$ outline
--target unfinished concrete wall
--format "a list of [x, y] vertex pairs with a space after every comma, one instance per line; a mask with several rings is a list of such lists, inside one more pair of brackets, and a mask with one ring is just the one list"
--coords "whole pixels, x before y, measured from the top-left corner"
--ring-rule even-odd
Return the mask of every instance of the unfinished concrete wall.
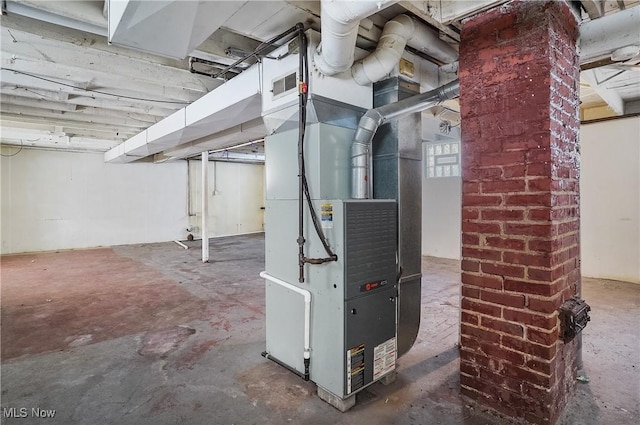
[[[264, 230], [264, 199], [264, 165], [211, 161], [208, 165], [208, 209], [209, 213], [208, 224], [208, 237], [224, 236], [248, 233], [259, 232]], [[189, 161], [189, 206], [190, 222], [196, 236], [200, 236], [201, 215], [201, 161]]]
[[640, 283], [640, 117], [582, 125], [580, 134], [581, 156], [581, 241], [582, 271], [585, 276], [595, 277]]
[[1, 253], [13, 253], [167, 241], [185, 237], [187, 223], [187, 162], [179, 162], [157, 165], [148, 163], [134, 164], [105, 164], [103, 154], [77, 153], [24, 149], [14, 156], [1, 158], [2, 191], [1, 196]]
[[577, 20], [566, 2], [540, 2], [514, 1], [463, 21], [460, 54], [460, 67], [462, 131], [462, 260], [461, 389], [464, 394], [505, 413], [539, 424], [555, 424], [575, 387], [577, 340], [565, 344], [559, 338], [558, 308], [567, 299], [580, 291], [579, 248], [579, 69], [576, 43], [578, 35]]

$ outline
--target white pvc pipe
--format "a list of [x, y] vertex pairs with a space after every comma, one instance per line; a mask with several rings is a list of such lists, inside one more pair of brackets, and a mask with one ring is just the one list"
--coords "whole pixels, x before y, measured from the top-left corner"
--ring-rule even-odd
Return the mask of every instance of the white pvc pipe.
[[375, 51], [371, 54], [353, 65], [352, 70], [352, 76], [359, 85], [367, 85], [381, 80], [388, 75], [399, 61], [407, 45], [416, 49], [442, 62], [449, 63], [456, 61], [459, 54], [447, 43], [440, 39], [437, 33], [406, 15], [401, 14], [386, 23]]
[[209, 240], [207, 232], [208, 201], [208, 150], [201, 153], [202, 181], [202, 211], [201, 215], [202, 253], [202, 262], [206, 264], [209, 260]]
[[316, 66], [323, 75], [332, 75], [349, 70], [354, 62], [355, 47], [358, 31], [359, 21], [397, 2], [399, 0], [369, 0], [353, 1], [321, 0], [321, 42], [314, 54], [314, 61]]
[[180, 246], [184, 249], [188, 249], [188, 246], [178, 240], [174, 240], [174, 243], [178, 244]]
[[300, 294], [304, 297], [304, 359], [310, 359], [310, 319], [311, 293], [307, 290], [298, 287], [275, 277], [270, 275], [264, 271], [260, 273], [260, 277], [282, 286]]

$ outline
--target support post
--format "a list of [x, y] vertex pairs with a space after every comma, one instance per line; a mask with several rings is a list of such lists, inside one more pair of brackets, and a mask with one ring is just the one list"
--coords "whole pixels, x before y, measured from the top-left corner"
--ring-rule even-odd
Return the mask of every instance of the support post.
[[207, 263], [209, 260], [209, 241], [207, 229], [208, 203], [208, 151], [206, 151], [201, 153], [202, 179], [202, 194], [201, 192], [202, 200], [201, 226], [202, 244], [202, 259], [203, 263]]
[[567, 300], [580, 293], [579, 188], [579, 60], [577, 48], [578, 22], [569, 4], [563, 1], [511, 1], [503, 6], [482, 13], [463, 21], [460, 50], [460, 96], [462, 123], [462, 280], [460, 365], [462, 394], [504, 413], [536, 424], [551, 425], [558, 421], [575, 388], [579, 340], [567, 341], [560, 338], [559, 308]]

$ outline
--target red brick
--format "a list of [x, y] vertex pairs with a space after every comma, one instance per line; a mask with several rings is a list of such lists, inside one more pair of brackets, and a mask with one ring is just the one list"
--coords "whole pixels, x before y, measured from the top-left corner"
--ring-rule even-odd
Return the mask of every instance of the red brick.
[[549, 192], [551, 189], [552, 182], [551, 178], [542, 178], [540, 179], [531, 179], [527, 181], [527, 190], [530, 192]]
[[522, 325], [504, 321], [502, 320], [498, 320], [487, 317], [482, 317], [480, 323], [482, 327], [490, 328], [501, 332], [508, 333], [512, 335], [522, 337], [524, 334], [523, 327]]
[[556, 342], [559, 338], [558, 333], [558, 327], [556, 327], [551, 330], [546, 332], [531, 328], [532, 327], [527, 327], [527, 339], [533, 342], [544, 345], [550, 345]]
[[460, 335], [460, 341], [461, 347], [460, 354], [461, 360], [465, 360], [465, 355], [470, 355], [468, 350], [477, 351], [480, 349], [479, 342], [474, 338], [469, 337], [464, 335]]
[[480, 293], [480, 299], [483, 301], [489, 302], [505, 306], [518, 308], [525, 306], [525, 299], [524, 295], [515, 294], [499, 292], [494, 292], [487, 290], [482, 290]]
[[505, 179], [508, 178], [515, 178], [524, 177], [526, 174], [526, 166], [524, 165], [513, 165], [509, 166], [504, 166], [502, 175]]
[[528, 209], [528, 216], [529, 220], [536, 221], [551, 221], [552, 209], [548, 207], [544, 208]]
[[477, 209], [465, 208], [462, 208], [462, 218], [463, 220], [474, 219], [478, 219], [480, 214], [478, 210]]
[[505, 308], [503, 311], [503, 316], [505, 320], [519, 323], [543, 329], [552, 330], [558, 323], [557, 315], [549, 315], [535, 314], [532, 312], [527, 312], [520, 310], [513, 310]]
[[504, 252], [502, 260], [506, 263], [526, 265], [527, 266], [549, 266], [551, 261], [547, 253], [531, 254], [527, 254], [519, 252]]
[[526, 187], [526, 184], [524, 180], [506, 180], [502, 181], [482, 182], [481, 187], [482, 193], [498, 193], [519, 192], [524, 191]]
[[511, 378], [530, 383], [531, 384], [541, 386], [551, 387], [554, 381], [550, 376], [537, 373], [514, 365], [506, 364], [504, 366], [504, 374]]
[[550, 236], [553, 230], [550, 224], [536, 224], [516, 223], [506, 223], [504, 226], [505, 234], [512, 235], [539, 236], [537, 237]]
[[[467, 260], [463, 259], [461, 262], [461, 270], [469, 272], [479, 272], [480, 268], [480, 263], [477, 261]], [[463, 273], [463, 278], [465, 275], [465, 273]]]
[[471, 258], [489, 260], [496, 261], [501, 259], [502, 255], [501, 251], [480, 249], [463, 247], [462, 250], [462, 256], [466, 258]]
[[460, 372], [467, 375], [475, 377], [479, 377], [479, 371], [477, 366], [473, 366], [467, 363], [461, 363], [460, 366]]
[[524, 277], [524, 267], [520, 266], [509, 265], [501, 264], [495, 264], [483, 262], [482, 261], [481, 266], [482, 273], [486, 273], [501, 276], [506, 276], [520, 278]]
[[[497, 362], [493, 359], [491, 359], [479, 352], [479, 344], [476, 340], [469, 337], [462, 336], [461, 338], [460, 361], [472, 364], [476, 364], [482, 367], [490, 368]], [[469, 343], [472, 347], [468, 346]]]
[[546, 375], [551, 375], [553, 371], [553, 364], [551, 361], [547, 361], [539, 359], [531, 359], [525, 362], [525, 366], [530, 369], [536, 372]]
[[469, 312], [474, 312], [491, 316], [501, 318], [502, 308], [498, 306], [481, 302], [476, 302], [471, 299], [463, 297], [461, 301], [461, 306], [462, 310], [466, 310]]
[[530, 298], [528, 305], [529, 310], [544, 313], [551, 313], [558, 310], [563, 301], [562, 296], [557, 296], [553, 298]]
[[479, 318], [477, 315], [462, 311], [461, 316], [461, 322], [469, 324], [473, 326], [478, 326], [479, 322]]
[[507, 209], [509, 210], [495, 209], [488, 210], [482, 210], [481, 215], [482, 220], [499, 220], [503, 221], [510, 220], [522, 220], [524, 217], [524, 210], [515, 210]]
[[480, 192], [480, 183], [476, 182], [463, 182], [462, 185], [462, 193], [465, 194], [479, 194]]
[[522, 281], [510, 279], [504, 279], [504, 290], [527, 294], [549, 296], [555, 294], [558, 289], [556, 283], [536, 283], [528, 281]]
[[521, 353], [503, 348], [498, 343], [494, 344], [486, 340], [484, 340], [488, 342], [480, 342], [481, 351], [485, 354], [490, 358], [496, 358], [510, 363], [516, 365], [524, 365], [524, 357]]
[[549, 269], [541, 269], [537, 268], [529, 267], [527, 271], [527, 275], [529, 279], [533, 280], [540, 281], [550, 282], [554, 280], [552, 277], [552, 271]]
[[505, 205], [512, 206], [521, 206], [525, 207], [536, 206], [551, 206], [551, 196], [548, 194], [527, 194], [525, 195], [509, 195], [505, 196]]
[[472, 195], [462, 194], [462, 206], [499, 206], [502, 202], [502, 197], [493, 195]]
[[486, 237], [485, 241], [487, 246], [491, 247], [507, 249], [520, 250], [524, 250], [525, 246], [525, 241], [521, 239], [517, 239], [496, 237]]
[[502, 176], [502, 169], [498, 167], [484, 168], [465, 168], [468, 166], [463, 162], [462, 167], [463, 165], [462, 176], [464, 181], [476, 181], [493, 180]]
[[479, 299], [480, 297], [480, 291], [478, 288], [474, 288], [467, 286], [463, 285], [462, 290], [462, 296], [465, 297]]
[[549, 252], [553, 252], [553, 241], [549, 240], [539, 239], [530, 239], [527, 244], [529, 251]]
[[500, 234], [501, 230], [500, 224], [496, 223], [481, 223], [462, 221], [462, 232], [469, 233], [479, 233], [496, 234]]
[[467, 273], [463, 273], [461, 277], [462, 283], [464, 284], [476, 286], [484, 288], [502, 289], [502, 283], [503, 279], [501, 277], [493, 276], [482, 275], [478, 275]]
[[502, 335], [501, 340], [502, 346], [514, 350], [533, 356], [551, 360], [556, 355], [556, 345], [554, 344], [547, 346], [534, 343], [518, 338], [513, 337], [506, 335]]
[[484, 155], [480, 158], [480, 165], [484, 167], [499, 166], [513, 165], [522, 164], [525, 158], [525, 153], [518, 151], [513, 152], [509, 152], [491, 153]]
[[526, 175], [529, 177], [547, 177], [551, 174], [552, 168], [550, 163], [539, 163], [537, 164], [527, 164], [526, 169]]
[[478, 235], [474, 234], [462, 234], [461, 238], [463, 246], [479, 246], [480, 239]]
[[461, 335], [464, 335], [478, 339], [482, 348], [482, 342], [486, 341], [498, 343], [500, 342], [500, 334], [487, 330], [472, 326], [462, 322], [461, 327]]

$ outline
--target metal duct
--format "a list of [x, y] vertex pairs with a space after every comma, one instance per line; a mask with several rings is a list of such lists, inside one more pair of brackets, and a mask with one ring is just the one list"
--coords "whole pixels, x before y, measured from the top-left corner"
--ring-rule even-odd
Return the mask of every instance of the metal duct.
[[399, 1], [396, 0], [336, 1], [332, 0], [321, 0], [321, 42], [314, 54], [314, 61], [316, 66], [322, 74], [330, 76], [350, 69], [354, 61], [354, 53], [360, 20]]
[[401, 14], [386, 23], [375, 51], [365, 58], [355, 63], [352, 68], [352, 76], [358, 84], [365, 85], [379, 81], [389, 74], [400, 59], [407, 44], [408, 45], [444, 63], [452, 63], [458, 59], [458, 52], [447, 43], [439, 38], [438, 34], [426, 26], [414, 20], [407, 15]]
[[366, 199], [371, 197], [371, 173], [370, 150], [373, 138], [379, 126], [390, 121], [412, 113], [419, 112], [444, 101], [456, 97], [459, 93], [459, 80], [452, 82], [430, 91], [400, 101], [367, 111], [360, 121], [352, 142], [351, 151], [351, 171], [352, 175], [351, 188], [351, 194], [353, 199]]

